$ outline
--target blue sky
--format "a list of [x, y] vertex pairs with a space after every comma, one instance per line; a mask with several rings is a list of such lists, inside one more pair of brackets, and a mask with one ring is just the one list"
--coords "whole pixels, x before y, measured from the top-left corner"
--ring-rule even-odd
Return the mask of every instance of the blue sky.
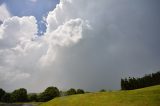
[[0, 4], [5, 3], [7, 7], [7, 8], [12, 15], [15, 16], [20, 16], [18, 17], [27, 16], [35, 16], [38, 22], [38, 29], [39, 29], [38, 33], [40, 36], [40, 32], [44, 32], [46, 28], [45, 24], [42, 22], [43, 20], [44, 15], [46, 17], [49, 11], [52, 11], [56, 6], [59, 2], [59, 0], [0, 0]]

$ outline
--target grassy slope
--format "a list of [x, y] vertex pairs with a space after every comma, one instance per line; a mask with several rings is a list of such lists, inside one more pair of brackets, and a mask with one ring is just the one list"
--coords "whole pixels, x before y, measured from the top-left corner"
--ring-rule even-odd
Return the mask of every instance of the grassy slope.
[[97, 93], [90, 93], [86, 94], [78, 95], [69, 96], [56, 98], [48, 102], [41, 105], [39, 106], [160, 106], [160, 85], [157, 86], [149, 87], [141, 89], [126, 91], [117, 91]]

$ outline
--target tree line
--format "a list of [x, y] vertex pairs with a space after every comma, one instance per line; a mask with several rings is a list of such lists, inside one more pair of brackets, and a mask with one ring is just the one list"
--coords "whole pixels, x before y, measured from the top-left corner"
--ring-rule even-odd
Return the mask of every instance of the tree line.
[[141, 88], [147, 87], [160, 84], [160, 71], [155, 73], [150, 74], [146, 74], [146, 75], [140, 78], [136, 78], [132, 77], [131, 79], [131, 77], [123, 79], [121, 79], [121, 89], [124, 90], [131, 90]]
[[79, 89], [75, 90], [74, 88], [68, 89], [70, 90], [63, 92], [65, 91], [58, 91], [60, 90], [56, 87], [51, 86], [51, 87], [46, 88], [42, 93], [30, 93], [28, 94], [26, 89], [25, 88], [21, 88], [13, 91], [14, 92], [9, 93], [5, 92], [6, 91], [1, 88], [0, 89], [0, 102], [8, 103], [23, 102], [45, 102], [55, 98], [56, 97], [71, 95], [78, 94], [83, 94], [85, 93], [83, 89]]

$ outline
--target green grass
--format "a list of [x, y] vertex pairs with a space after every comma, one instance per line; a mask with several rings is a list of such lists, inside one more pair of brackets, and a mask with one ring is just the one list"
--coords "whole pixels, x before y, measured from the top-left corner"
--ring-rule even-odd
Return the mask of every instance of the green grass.
[[76, 95], [63, 97], [56, 98], [48, 102], [42, 104], [39, 106], [160, 106], [160, 85], [156, 86], [154, 86], [140, 89], [127, 91], [121, 91], [103, 92], [92, 93]]
[[40, 106], [38, 105], [42, 104], [42, 102], [28, 102], [24, 103], [15, 103], [18, 104], [24, 104], [22, 105], [27, 104], [31, 104], [33, 106]]

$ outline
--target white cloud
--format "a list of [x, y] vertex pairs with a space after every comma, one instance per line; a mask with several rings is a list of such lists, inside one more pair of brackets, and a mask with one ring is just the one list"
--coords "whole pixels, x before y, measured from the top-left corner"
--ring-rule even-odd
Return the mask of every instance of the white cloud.
[[[33, 38], [37, 35], [35, 35], [37, 32], [37, 28], [36, 19], [32, 16], [29, 17], [12, 17], [5, 20], [3, 22], [0, 27], [1, 32], [0, 33], [1, 36], [0, 41], [0, 60], [1, 58], [0, 65], [1, 69], [0, 74], [3, 75], [0, 80], [7, 80], [8, 82], [12, 81], [16, 81], [22, 79], [28, 78], [30, 75], [30, 73], [28, 73], [26, 67], [30, 63], [26, 63], [33, 60], [35, 57], [31, 58], [34, 54], [34, 49], [38, 48], [38, 43], [32, 41], [32, 37]], [[27, 59], [28, 55], [32, 55], [31, 57]], [[28, 52], [32, 50], [32, 53]]]
[[11, 16], [8, 10], [7, 9], [6, 5], [5, 4], [1, 4], [3, 5], [0, 5], [0, 21], [3, 21]]
[[40, 63], [41, 61], [44, 66], [44, 64], [46, 65], [50, 63], [48, 62], [53, 62], [55, 60], [57, 49], [60, 49], [60, 47], [69, 46], [69, 45], [77, 43], [82, 37], [82, 32], [84, 28], [88, 28], [88, 26], [89, 26], [87, 22], [86, 22], [81, 19], [72, 19], [68, 21], [58, 27], [57, 28], [57, 29], [45, 33], [44, 38], [45, 41], [48, 45], [48, 49], [45, 55], [44, 54], [40, 60]]
[[18, 17], [14, 16], [16, 17], [7, 18], [9, 19], [4, 20], [3, 24], [0, 27], [1, 31], [0, 32], [1, 37], [0, 42], [1, 40], [0, 44], [0, 48], [6, 48], [4, 47], [11, 48], [16, 47], [18, 45], [23, 43], [24, 42], [30, 41], [35, 35], [37, 33], [37, 29], [36, 20], [33, 16], [29, 17], [21, 17], [23, 18]]
[[[2, 71], [2, 73], [7, 73], [6, 76], [10, 75], [13, 76], [5, 80], [12, 80], [16, 82], [20, 79], [29, 79], [35, 82], [42, 77], [48, 78], [47, 72], [55, 75], [55, 71], [50, 71], [57, 68], [53, 67], [59, 60], [57, 58], [61, 52], [66, 47], [73, 45], [77, 43], [84, 38], [87, 32], [93, 26], [90, 26], [89, 21], [92, 24], [97, 22], [95, 21], [102, 21], [97, 18], [101, 12], [101, 8], [97, 10], [99, 14], [95, 14], [95, 17], [93, 17], [93, 8], [98, 3], [93, 3], [89, 6], [83, 2], [89, 3], [90, 0], [85, 1], [85, 0], [80, 1], [76, 0], [77, 1], [67, 0], [61, 0], [60, 2], [53, 11], [49, 12], [48, 16], [45, 19], [47, 27], [46, 33], [43, 36], [39, 37], [36, 35], [37, 31], [37, 24], [36, 19], [32, 16], [16, 17], [12, 17], [3, 21], [3, 23], [0, 27], [0, 57], [1, 61], [0, 62], [0, 66], [6, 71]], [[55, 76], [52, 80], [58, 80], [59, 78]], [[102, 1], [98, 4], [102, 6], [104, 1]], [[50, 84], [53, 82], [51, 81], [44, 84]], [[39, 83], [39, 88], [43, 88]], [[42, 80], [45, 82], [47, 79]], [[55, 84], [59, 84], [56, 81]], [[14, 86], [11, 83], [10, 86]], [[96, 25], [92, 28], [97, 27]], [[90, 33], [86, 35], [91, 35]], [[44, 71], [47, 71], [45, 74]], [[99, 28], [95, 29], [98, 30]], [[17, 86], [19, 85], [14, 85]]]
[[[37, 22], [34, 16], [27, 16], [21, 17], [13, 16], [15, 17], [8, 18], [4, 20], [0, 27], [0, 60], [1, 58], [0, 65], [1, 69], [0, 74], [4, 76], [1, 76], [0, 81], [4, 81], [8, 84], [10, 84], [17, 81], [31, 78], [33, 73], [40, 73], [36, 70], [44, 70], [49, 66], [53, 64], [56, 60], [57, 52], [67, 46], [77, 43], [83, 36], [82, 34], [84, 29], [89, 28], [89, 25], [87, 21], [79, 18], [72, 19], [72, 18], [65, 21], [64, 21], [58, 25], [55, 29], [51, 28], [51, 24], [55, 22], [55, 20], [53, 20], [47, 21], [47, 30], [45, 34], [43, 36], [39, 37], [35, 34], [37, 34]], [[51, 17], [55, 14], [51, 14], [46, 17]]]
[[53, 43], [53, 45], [57, 45], [61, 46], [68, 45], [71, 43], [75, 43], [79, 41], [80, 38], [81, 40], [82, 36], [82, 30], [84, 25], [84, 21], [81, 19], [72, 19], [68, 21], [62, 25], [58, 26], [59, 27], [55, 30], [48, 32], [46, 32], [46, 36], [45, 34], [46, 38], [51, 42], [49, 43]]

